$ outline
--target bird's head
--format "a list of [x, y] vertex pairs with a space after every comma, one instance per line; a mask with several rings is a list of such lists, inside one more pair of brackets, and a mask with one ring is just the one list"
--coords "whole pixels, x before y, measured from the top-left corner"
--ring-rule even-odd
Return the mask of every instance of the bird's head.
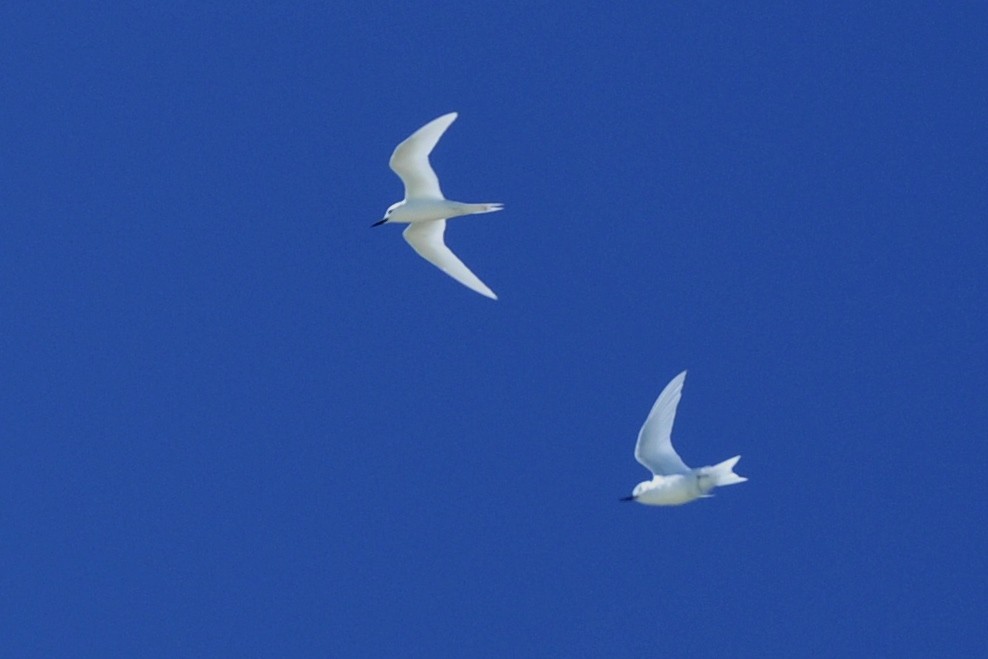
[[635, 486], [631, 495], [626, 497], [621, 498], [622, 501], [633, 501], [637, 499], [640, 495], [649, 489], [651, 489], [652, 481], [645, 481]]
[[404, 200], [391, 205], [386, 211], [383, 218], [377, 222], [371, 225], [374, 226], [378, 226], [385, 223], [389, 221], [394, 211], [405, 204]]
[[635, 486], [631, 496], [636, 499], [648, 491], [654, 489], [658, 485], [655, 478], [652, 480], [644, 481]]

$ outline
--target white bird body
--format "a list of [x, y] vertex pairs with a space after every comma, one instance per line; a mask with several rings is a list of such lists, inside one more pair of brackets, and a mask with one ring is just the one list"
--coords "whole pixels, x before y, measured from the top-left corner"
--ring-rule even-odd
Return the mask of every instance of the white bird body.
[[678, 505], [692, 501], [705, 494], [700, 490], [696, 476], [689, 474], [675, 474], [668, 476], [655, 475], [651, 481], [645, 481], [634, 488], [633, 495], [635, 501], [649, 505]]
[[457, 113], [450, 113], [435, 119], [419, 129], [395, 148], [389, 163], [391, 168], [402, 179], [405, 189], [405, 198], [389, 207], [383, 219], [373, 225], [392, 223], [410, 224], [402, 233], [405, 239], [418, 254], [465, 286], [492, 299], [498, 298], [444, 243], [445, 220], [456, 217], [502, 210], [503, 205], [499, 203], [465, 203], [445, 199], [437, 177], [429, 162], [429, 156], [443, 134], [457, 117]]
[[744, 482], [748, 479], [735, 474], [733, 468], [741, 457], [735, 456], [716, 465], [692, 469], [685, 464], [672, 446], [671, 433], [686, 374], [684, 370], [667, 385], [657, 399], [640, 431], [635, 450], [636, 460], [652, 472], [653, 479], [636, 484], [631, 496], [624, 498], [648, 505], [667, 506], [684, 504], [699, 498], [713, 496], [709, 493], [716, 487]]
[[488, 207], [494, 204], [471, 204], [445, 200], [421, 198], [417, 199], [405, 200], [394, 205], [390, 208], [387, 223], [410, 223], [436, 221], [465, 215], [490, 212], [501, 208], [492, 209]]

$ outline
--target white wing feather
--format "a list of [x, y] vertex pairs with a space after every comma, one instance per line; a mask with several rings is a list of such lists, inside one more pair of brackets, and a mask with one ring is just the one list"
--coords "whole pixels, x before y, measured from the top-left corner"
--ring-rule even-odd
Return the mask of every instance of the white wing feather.
[[389, 161], [390, 168], [400, 177], [404, 184], [406, 200], [415, 198], [444, 199], [437, 176], [429, 163], [429, 156], [443, 134], [457, 117], [457, 113], [453, 112], [434, 119], [416, 131], [396, 147]]
[[403, 232], [403, 236], [409, 244], [419, 255], [468, 288], [491, 299], [498, 299], [493, 291], [488, 287], [445, 245], [443, 238], [446, 222], [443, 218], [439, 220], [411, 223]]
[[686, 371], [682, 371], [667, 385], [657, 399], [639, 433], [635, 451], [635, 459], [655, 475], [666, 475], [692, 472], [675, 451], [671, 442], [671, 434], [678, 404], [681, 398]]

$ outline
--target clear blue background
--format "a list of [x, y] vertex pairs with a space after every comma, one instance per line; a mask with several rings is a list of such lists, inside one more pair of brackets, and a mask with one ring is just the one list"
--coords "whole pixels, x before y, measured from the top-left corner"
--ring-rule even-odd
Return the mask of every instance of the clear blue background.
[[[134, 3], [9, 2], [0, 9], [0, 649], [4, 656], [706, 656], [973, 656], [988, 645], [986, 579], [988, 180], [988, 7], [983, 3], [622, 3], [598, 2]], [[452, 221], [447, 242], [502, 299], [494, 303], [455, 283], [411, 252], [395, 227], [368, 228], [403, 191], [386, 164], [394, 145], [424, 123], [449, 110], [461, 113], [432, 156], [447, 195], [464, 201], [504, 201], [505, 212]], [[686, 462], [698, 466], [743, 454], [738, 470], [751, 481], [682, 508], [658, 509], [617, 502], [648, 475], [631, 456], [637, 430], [662, 386], [684, 367], [690, 371], [673, 438]]]

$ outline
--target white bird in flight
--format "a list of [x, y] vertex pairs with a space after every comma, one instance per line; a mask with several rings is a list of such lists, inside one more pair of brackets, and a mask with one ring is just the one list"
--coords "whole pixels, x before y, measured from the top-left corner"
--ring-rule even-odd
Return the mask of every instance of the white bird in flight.
[[681, 397], [687, 371], [683, 371], [666, 386], [654, 404], [639, 434], [635, 450], [635, 459], [653, 473], [653, 479], [636, 484], [631, 496], [621, 499], [649, 505], [667, 506], [684, 504], [699, 498], [713, 496], [709, 493], [716, 487], [745, 482], [747, 478], [735, 474], [732, 469], [740, 459], [739, 455], [715, 465], [692, 469], [685, 464], [672, 446], [671, 434], [677, 407]]
[[404, 223], [409, 225], [403, 232], [403, 237], [419, 255], [465, 286], [491, 299], [497, 299], [495, 293], [487, 286], [445, 245], [443, 236], [447, 219], [464, 215], [501, 211], [504, 205], [498, 203], [463, 203], [445, 199], [437, 177], [429, 162], [429, 155], [441, 137], [458, 115], [454, 112], [436, 118], [419, 129], [396, 147], [390, 159], [390, 167], [402, 180], [405, 190], [405, 199], [388, 207], [383, 219], [371, 225], [376, 226], [387, 223]]

